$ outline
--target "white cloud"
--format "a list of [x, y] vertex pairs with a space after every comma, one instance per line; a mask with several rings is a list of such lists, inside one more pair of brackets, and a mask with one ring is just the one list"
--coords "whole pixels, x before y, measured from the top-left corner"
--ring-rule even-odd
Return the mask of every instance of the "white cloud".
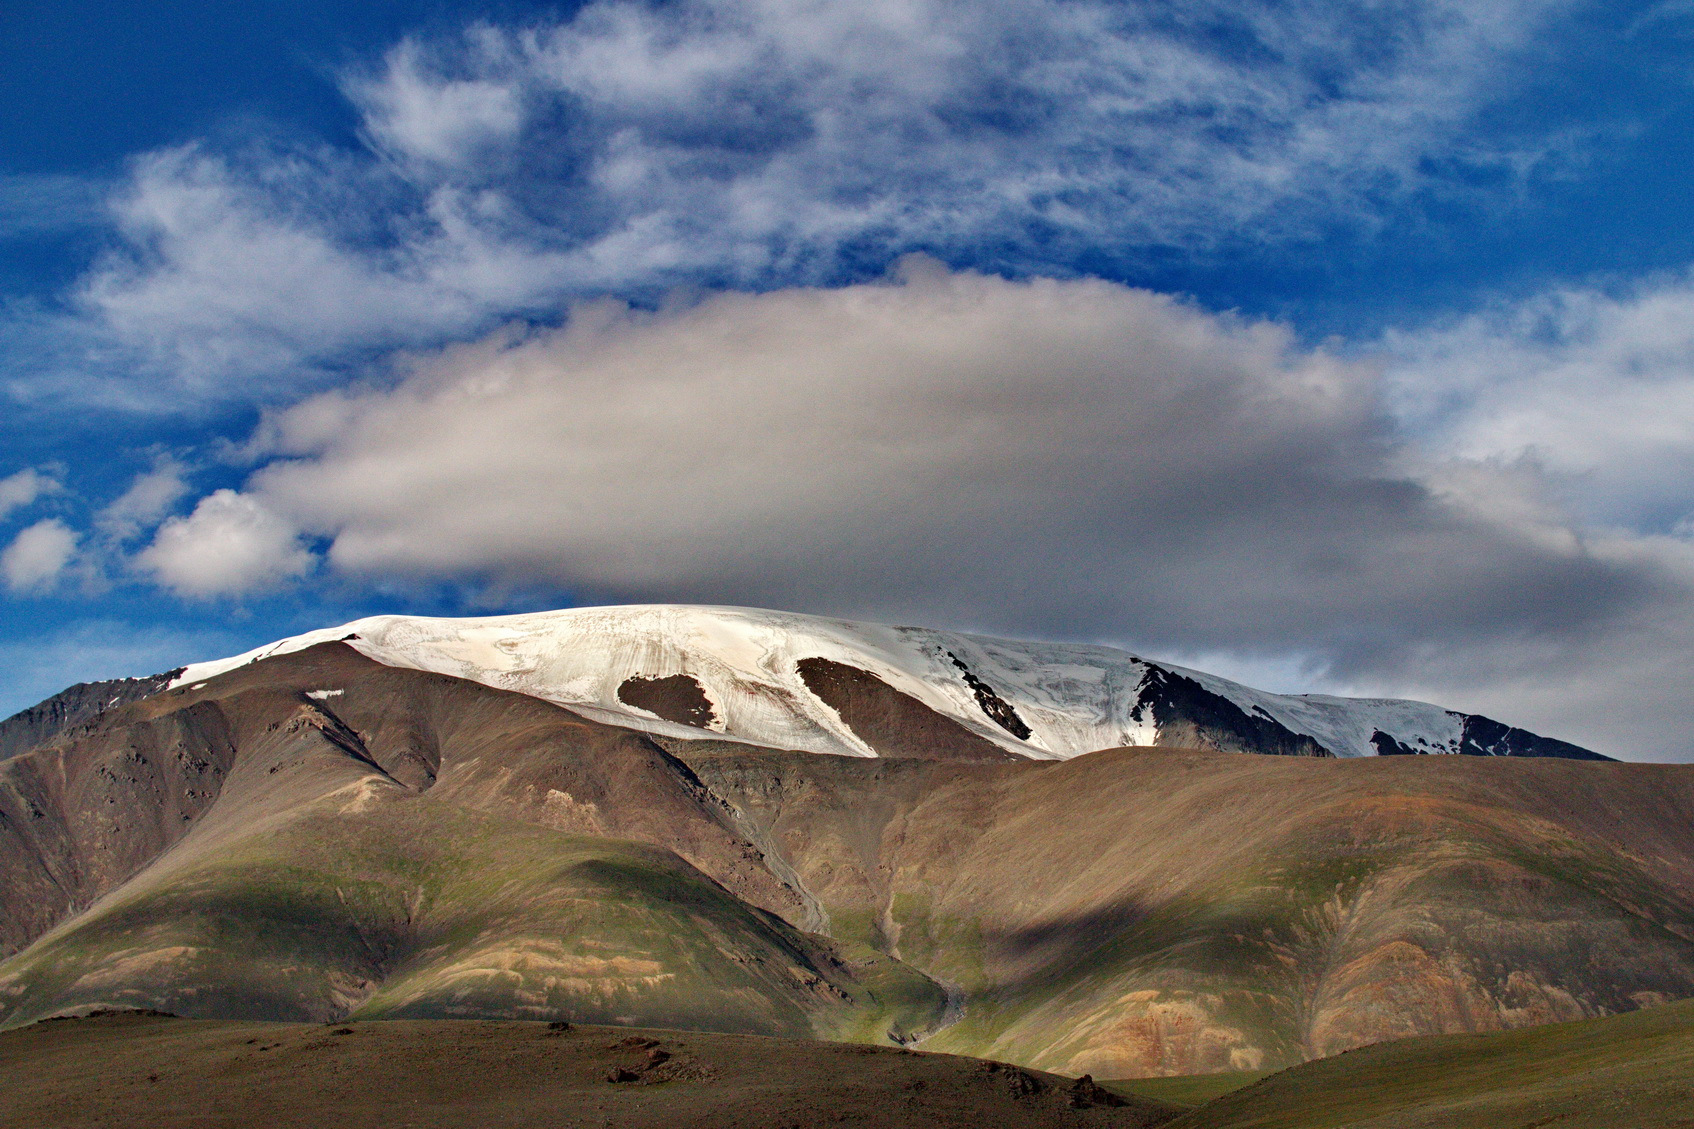
[[[1152, 246], [1201, 250], [1224, 241], [1279, 241], [1337, 224], [1369, 224], [1385, 198], [1430, 186], [1423, 158], [1518, 167], [1526, 155], [1482, 152], [1462, 139], [1469, 115], [1496, 95], [1514, 55], [1567, 0], [1303, 4], [1194, 2], [1176, 6], [1081, 0], [823, 2], [819, 0], [686, 0], [678, 4], [592, 3], [565, 22], [513, 30], [479, 26], [454, 40], [402, 42], [379, 67], [346, 80], [369, 147], [346, 152], [301, 147], [218, 152], [198, 145], [142, 156], [114, 205], [123, 243], [81, 282], [76, 319], [20, 324], [38, 372], [99, 360], [103, 380], [60, 379], [57, 392], [174, 406], [205, 397], [285, 394], [366, 351], [458, 339], [511, 315], [550, 314], [565, 299], [604, 292], [651, 293], [678, 283], [766, 287], [874, 271], [914, 246], [967, 259], [1014, 272], [1063, 273], [1085, 254], [1132, 256]], [[20, 396], [50, 378], [19, 381]]]
[[[1154, 294], [1097, 282], [1017, 282], [943, 271], [920, 261], [900, 284], [713, 296], [694, 307], [647, 315], [609, 302], [579, 309], [565, 330], [516, 339], [507, 334], [442, 353], [393, 393], [329, 394], [275, 416], [268, 428], [275, 449], [313, 457], [281, 461], [255, 476], [249, 490], [280, 512], [335, 538], [331, 560], [354, 571], [508, 572], [596, 586], [699, 586], [727, 573], [800, 576], [840, 553], [882, 557], [896, 541], [901, 567], [957, 538], [1027, 544], [1071, 524], [1094, 525], [1093, 507], [1112, 507], [1121, 523], [1143, 506], [1163, 516], [1167, 492], [1213, 477], [1226, 482], [1267, 460], [1302, 475], [1332, 456], [1336, 435], [1367, 437], [1372, 427], [1369, 379], [1322, 355], [1298, 354], [1278, 328], [1216, 319]], [[1212, 502], [1220, 517], [1244, 503], [1222, 491]], [[1116, 543], [1128, 531], [1115, 527], [1098, 535]]]
[[7, 587], [14, 592], [30, 592], [47, 588], [59, 579], [76, 555], [78, 535], [59, 519], [45, 519], [25, 528], [0, 555], [0, 576], [4, 577]]
[[300, 543], [295, 529], [254, 498], [224, 488], [202, 499], [189, 516], [170, 519], [160, 527], [152, 543], [137, 556], [137, 565], [156, 576], [160, 583], [183, 595], [197, 597], [239, 594], [304, 575], [314, 564], [314, 555]]
[[62, 489], [61, 484], [53, 477], [28, 467], [4, 478], [0, 478], [0, 519], [4, 519], [14, 511], [32, 503], [44, 495], [55, 493]]
[[106, 535], [120, 541], [132, 539], [162, 519], [175, 504], [189, 493], [189, 487], [183, 477], [184, 467], [173, 458], [165, 457], [156, 461], [154, 468], [137, 476], [123, 494], [102, 509], [96, 516], [96, 525]]
[[[506, 82], [454, 79], [431, 68], [420, 43], [409, 39], [389, 54], [383, 75], [374, 81], [355, 80], [348, 85], [363, 108], [366, 128], [381, 148], [402, 158], [459, 166], [475, 159], [482, 148], [509, 142], [516, 136], [523, 120], [519, 91]], [[500, 38], [483, 30], [468, 35], [466, 47], [473, 52], [479, 43], [492, 58], [483, 64], [496, 67], [503, 52]]]
[[1445, 326], [1390, 335], [1384, 344], [1394, 359], [1389, 386], [1406, 429], [1443, 458], [1531, 467], [1543, 488], [1592, 524], [1662, 535], [1694, 516], [1694, 281], [1674, 279], [1643, 285], [1621, 295], [1571, 287], [1495, 308]]

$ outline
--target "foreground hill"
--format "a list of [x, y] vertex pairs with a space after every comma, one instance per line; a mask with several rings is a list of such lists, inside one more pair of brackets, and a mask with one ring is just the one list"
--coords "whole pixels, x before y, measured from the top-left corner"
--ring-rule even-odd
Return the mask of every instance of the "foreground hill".
[[[741, 865], [744, 845], [725, 835], [683, 769], [641, 735], [591, 722], [536, 700], [448, 678], [386, 668], [334, 645], [243, 669], [198, 691], [171, 692], [107, 714], [100, 724], [0, 765], [0, 926], [11, 950], [35, 942], [0, 968], [0, 1025], [73, 1008], [139, 1001], [186, 1014], [317, 1020], [362, 1014], [570, 1017], [607, 1022], [659, 1022], [776, 1034], [842, 1036], [912, 1029], [940, 1017], [945, 994], [925, 977], [878, 953], [802, 932], [757, 903], [774, 901], [778, 880]], [[678, 856], [677, 848], [726, 876], [727, 889]]]
[[[319, 1025], [187, 1020], [129, 1013], [50, 1021], [0, 1034], [0, 1090], [6, 1094], [7, 1122], [64, 1129], [132, 1123], [142, 1108], [148, 1125], [241, 1129], [251, 1126], [553, 1127], [578, 1124], [641, 1127], [821, 1126], [1096, 1127], [1192, 1129], [1493, 1129], [1499, 1126], [1555, 1126], [1573, 1129], [1684, 1129], [1694, 1121], [1694, 1000], [1613, 1017], [1483, 1035], [1423, 1037], [1378, 1044], [1276, 1073], [1251, 1085], [1205, 1076], [1096, 1084], [987, 1061], [853, 1045], [676, 1031], [471, 1021], [406, 1021]], [[1224, 1091], [1223, 1096], [1172, 1105], [1136, 1092]]]
[[1277, 1067], [1400, 1036], [1502, 1029], [1614, 1013], [1694, 994], [1694, 773], [1685, 767], [1510, 757], [1269, 758], [1156, 748], [1108, 750], [1063, 761], [959, 756], [836, 757], [637, 731], [473, 681], [377, 663], [345, 643], [324, 643], [249, 662], [111, 710], [0, 767], [0, 1027], [102, 1006], [154, 1007], [191, 1016], [322, 1021], [350, 1016], [551, 1019], [909, 1043], [1101, 1078]]
[[1559, 1129], [1683, 1129], [1694, 1124], [1694, 1001], [1685, 1001], [1627, 1015], [1489, 1035], [1422, 1038], [1375, 1045], [1285, 1071], [1207, 1103], [1170, 1124], [1170, 1129], [1460, 1129], [1495, 1129], [1500, 1126], [1555, 1126]]
[[159, 1129], [323, 1129], [392, 1129], [552, 1129], [572, 1125], [615, 1126], [619, 1129], [728, 1129], [829, 1126], [899, 1129], [1151, 1129], [1176, 1113], [1152, 1100], [1119, 1097], [1089, 1084], [994, 1063], [883, 1048], [702, 1033], [577, 1027], [561, 1032], [540, 1023], [396, 1022], [334, 1026], [195, 1021], [142, 1015], [109, 1015], [41, 1024], [0, 1034], [0, 1091], [6, 1094], [5, 1123], [67, 1129], [140, 1123]]

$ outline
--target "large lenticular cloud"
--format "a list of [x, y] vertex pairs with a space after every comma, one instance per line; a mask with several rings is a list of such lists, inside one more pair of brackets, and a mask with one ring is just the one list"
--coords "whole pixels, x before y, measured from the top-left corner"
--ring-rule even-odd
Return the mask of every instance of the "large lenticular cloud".
[[[770, 605], [1013, 631], [1131, 639], [1164, 650], [1300, 655], [1353, 677], [1433, 686], [1445, 671], [1515, 663], [1502, 648], [1561, 646], [1569, 654], [1622, 643], [1647, 614], [1687, 604], [1687, 546], [1586, 534], [1535, 499], [1538, 483], [1490, 461], [1427, 460], [1395, 438], [1379, 401], [1379, 370], [1298, 347], [1278, 326], [1210, 314], [1161, 295], [1098, 281], [1009, 281], [914, 260], [890, 283], [721, 295], [651, 313], [608, 302], [579, 307], [562, 330], [504, 333], [427, 358], [395, 389], [322, 395], [272, 417], [257, 442], [272, 460], [252, 477], [239, 505], [291, 546], [290, 526], [329, 540], [328, 563], [342, 575], [544, 583], [602, 599], [657, 598]], [[193, 593], [211, 559], [228, 562], [217, 525], [195, 515], [148, 554], [163, 580]], [[226, 591], [276, 582], [274, 569], [217, 578]]]

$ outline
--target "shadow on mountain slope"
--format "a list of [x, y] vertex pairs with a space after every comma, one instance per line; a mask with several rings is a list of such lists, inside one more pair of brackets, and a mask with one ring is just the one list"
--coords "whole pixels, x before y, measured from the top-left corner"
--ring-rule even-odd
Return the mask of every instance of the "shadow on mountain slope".
[[[383, 667], [340, 644], [324, 644], [120, 707], [0, 766], [0, 935], [12, 956], [0, 966], [0, 1024], [104, 1002], [222, 1015], [323, 1018], [348, 1014], [549, 1016], [905, 1041], [1073, 1074], [1116, 1076], [1280, 1067], [1386, 1038], [1487, 1030], [1608, 1014], [1694, 993], [1694, 772], [1684, 766], [1502, 758], [1416, 757], [1339, 760], [1158, 749], [1110, 750], [1063, 762], [860, 759], [651, 738], [527, 697], [440, 675]], [[941, 982], [955, 987], [964, 1015], [941, 1030]]]
[[1125, 1075], [1277, 1067], [1376, 1040], [1445, 1031], [1487, 1030], [1616, 1012], [1694, 992], [1694, 774], [1679, 766], [1427, 758], [1337, 762], [1154, 750], [1109, 751], [1054, 765], [903, 766], [781, 755], [689, 758], [702, 779], [774, 848], [827, 913], [832, 932], [878, 945], [968, 993], [966, 1016], [924, 1046], [1011, 1059], [1065, 1072]]
[[789, 1035], [876, 1036], [919, 1029], [938, 1018], [944, 996], [926, 979], [875, 953], [853, 953], [739, 901], [668, 851], [629, 842], [574, 836], [495, 819], [393, 790], [338, 797], [268, 833], [227, 843], [220, 851], [153, 883], [147, 874], [9, 962], [0, 978], [7, 1023], [99, 1007], [155, 1007], [181, 1014], [304, 1021], [354, 1017], [578, 1018], [590, 1022], [649, 1023], [662, 1016], [671, 1026]]

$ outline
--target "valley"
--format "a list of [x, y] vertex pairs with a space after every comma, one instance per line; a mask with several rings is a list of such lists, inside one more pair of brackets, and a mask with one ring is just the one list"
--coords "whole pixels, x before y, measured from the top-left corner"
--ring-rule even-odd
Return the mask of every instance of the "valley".
[[139, 1009], [222, 1023], [351, 1024], [398, 1033], [419, 1022], [559, 1022], [923, 1050], [1075, 1079], [1271, 1077], [1243, 1094], [1442, 1038], [1510, 1038], [1592, 1022], [1684, 1014], [1671, 1001], [1694, 996], [1694, 774], [1688, 768], [1559, 755], [1302, 755], [1277, 736], [1268, 755], [1221, 749], [1221, 710], [1203, 702], [1164, 722], [1197, 743], [1106, 748], [1060, 757], [1015, 754], [985, 710], [1040, 717], [1009, 682], [959, 681], [978, 722], [897, 689], [898, 678], [832, 658], [795, 662], [807, 713], [851, 733], [876, 756], [769, 747], [711, 727], [733, 711], [721, 683], [655, 671], [619, 700], [660, 720], [625, 726], [610, 709], [569, 706], [472, 678], [377, 661], [343, 638], [177, 675], [170, 685], [65, 722], [42, 743], [0, 761], [0, 1028], [22, 1036], [52, 1017]]

